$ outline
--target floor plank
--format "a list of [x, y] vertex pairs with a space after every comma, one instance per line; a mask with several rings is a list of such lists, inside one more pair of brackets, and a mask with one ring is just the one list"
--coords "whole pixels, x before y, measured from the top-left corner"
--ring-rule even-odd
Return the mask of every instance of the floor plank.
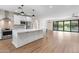
[[75, 33], [71, 32], [73, 33], [67, 32], [66, 32], [52, 31], [54, 32], [50, 31], [48, 31], [48, 32], [47, 36], [43, 38], [28, 44], [16, 49], [11, 42], [12, 39], [10, 39], [0, 40], [0, 52], [2, 53], [6, 52], [4, 53], [78, 53], [79, 51], [79, 33]]

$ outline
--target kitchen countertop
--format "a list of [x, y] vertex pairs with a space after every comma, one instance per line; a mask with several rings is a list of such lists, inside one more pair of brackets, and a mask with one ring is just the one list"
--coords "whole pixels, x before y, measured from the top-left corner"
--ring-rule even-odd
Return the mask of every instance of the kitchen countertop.
[[43, 29], [14, 29], [16, 30], [12, 30], [17, 33], [25, 32], [29, 32], [41, 30]]

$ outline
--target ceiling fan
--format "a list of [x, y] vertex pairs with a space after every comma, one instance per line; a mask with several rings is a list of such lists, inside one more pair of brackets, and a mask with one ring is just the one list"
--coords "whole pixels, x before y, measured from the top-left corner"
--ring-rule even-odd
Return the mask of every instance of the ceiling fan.
[[26, 14], [23, 9], [24, 5], [20, 5], [22, 6], [18, 7], [18, 11], [19, 10], [21, 11], [16, 13], [23, 16], [35, 17], [35, 13], [34, 15], [35, 10], [33, 8], [32, 10], [33, 14], [31, 15]]

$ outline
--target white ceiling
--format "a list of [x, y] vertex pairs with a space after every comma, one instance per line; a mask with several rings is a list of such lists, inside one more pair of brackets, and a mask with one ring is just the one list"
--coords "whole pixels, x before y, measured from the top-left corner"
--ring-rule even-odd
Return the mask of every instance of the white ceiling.
[[[33, 9], [37, 10], [35, 11], [36, 15], [39, 15], [37, 16], [41, 18], [54, 17], [52, 18], [60, 17], [71, 16], [72, 14], [72, 13], [76, 12], [74, 13], [79, 13], [79, 5], [53, 5], [53, 7], [51, 8], [49, 8], [49, 5], [25, 5], [24, 7], [24, 11], [28, 14], [32, 12], [32, 8]], [[13, 11], [17, 10], [17, 7], [21, 6], [19, 5], [0, 5], [0, 9], [2, 9], [11, 11], [15, 12]]]

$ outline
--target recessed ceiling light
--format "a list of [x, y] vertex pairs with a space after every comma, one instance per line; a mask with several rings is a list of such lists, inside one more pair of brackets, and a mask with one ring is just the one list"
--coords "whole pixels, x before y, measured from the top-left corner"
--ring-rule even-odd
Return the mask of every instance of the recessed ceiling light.
[[53, 8], [52, 4], [51, 6], [50, 4], [49, 8]]

